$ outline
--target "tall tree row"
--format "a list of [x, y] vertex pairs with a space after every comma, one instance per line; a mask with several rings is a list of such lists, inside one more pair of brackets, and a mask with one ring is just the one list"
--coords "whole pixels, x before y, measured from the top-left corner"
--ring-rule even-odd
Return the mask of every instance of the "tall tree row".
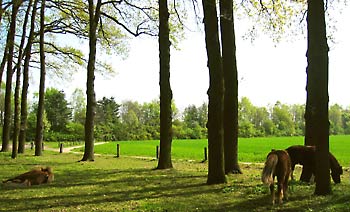
[[96, 53], [97, 35], [97, 28], [100, 17], [101, 11], [100, 12], [102, 2], [99, 0], [97, 1], [96, 6], [93, 0], [88, 0], [89, 12], [89, 57], [87, 71], [87, 82], [86, 86], [87, 102], [86, 116], [85, 127], [85, 149], [82, 161], [94, 161], [94, 122], [96, 106], [95, 92], [94, 88], [95, 70]]
[[220, 23], [221, 35], [222, 57], [222, 62], [224, 81], [224, 113], [223, 118], [224, 140], [225, 173], [242, 173], [238, 163], [238, 130], [238, 75], [236, 57], [235, 28], [234, 30], [233, 2], [232, 0], [220, 0]]
[[308, 63], [307, 72], [307, 98], [305, 116], [305, 123], [306, 127], [305, 136], [305, 145], [316, 145], [316, 168], [315, 179], [316, 183], [315, 194], [321, 195], [330, 194], [331, 192], [330, 179], [330, 169], [328, 156], [329, 152], [329, 128], [328, 105], [329, 101], [328, 90], [328, 44], [327, 44], [324, 2], [316, 0], [308, 0], [307, 24], [308, 34], [307, 41], [308, 39], [307, 59]]
[[46, 1], [42, 0], [41, 2], [40, 13], [40, 22], [39, 39], [40, 61], [40, 72], [39, 93], [39, 100], [37, 112], [36, 132], [35, 143], [35, 156], [41, 156], [42, 154], [42, 147], [44, 132], [44, 121], [43, 123], [44, 115], [44, 102], [45, 88], [46, 74], [45, 53], [45, 45], [44, 41], [45, 31], [45, 5]]
[[28, 20], [32, 5], [32, 0], [30, 0], [28, 3], [27, 9], [26, 10], [22, 28], [22, 34], [18, 52], [18, 55], [16, 67], [16, 82], [15, 86], [14, 105], [14, 126], [13, 135], [12, 137], [13, 141], [12, 158], [16, 158], [17, 156], [17, 152], [21, 152], [24, 148], [22, 148], [24, 144], [21, 144], [21, 148], [19, 148], [19, 144], [18, 139], [19, 141], [20, 121], [20, 102], [21, 76], [22, 60], [23, 50], [26, 38], [26, 33]]
[[208, 147], [209, 151], [208, 164], [208, 184], [222, 183], [225, 182], [225, 174], [232, 173], [241, 173], [238, 161], [238, 82], [236, 56], [236, 52], [233, 11], [233, 1], [219, 1], [220, 13], [221, 46], [220, 44], [218, 29], [219, 31], [216, 6], [216, 1], [203, 0], [205, 35], [210, 82], [208, 93], [209, 98], [208, 111]]
[[27, 122], [28, 110], [27, 112], [28, 104], [28, 100], [29, 74], [29, 67], [31, 56], [31, 51], [33, 43], [35, 30], [35, 23], [37, 11], [37, 8], [38, 0], [34, 0], [33, 5], [32, 13], [31, 16], [30, 29], [24, 54], [23, 75], [22, 89], [21, 96], [21, 107], [20, 124], [19, 141], [19, 145], [18, 152], [20, 153], [24, 153], [25, 149], [26, 134], [27, 128]]
[[223, 127], [224, 81], [222, 65], [221, 54], [218, 29], [219, 30], [216, 5], [216, 0], [202, 0], [204, 16], [205, 41], [206, 45], [208, 62], [209, 74], [210, 79], [208, 93], [209, 100], [208, 105], [208, 121], [207, 125], [208, 131], [208, 176], [207, 183], [210, 184], [226, 183], [224, 164], [224, 132]]
[[160, 89], [160, 155], [158, 163], [158, 169], [163, 169], [172, 168], [171, 154], [172, 138], [172, 107], [171, 103], [172, 99], [172, 92], [170, 84], [170, 51], [169, 28], [169, 21], [168, 0], [159, 0], [159, 49], [160, 71], [160, 83], [159, 81]]
[[7, 47], [7, 54], [4, 55], [4, 57], [7, 57], [6, 87], [5, 100], [5, 107], [4, 122], [2, 138], [3, 142], [2, 143], [2, 151], [4, 152], [9, 151], [10, 130], [11, 128], [10, 126], [12, 114], [11, 107], [12, 86], [13, 68], [14, 50], [15, 42], [16, 24], [16, 20], [19, 8], [23, 2], [22, 0], [17, 0], [13, 1], [10, 25], [9, 31], [7, 37], [6, 45], [5, 50]]

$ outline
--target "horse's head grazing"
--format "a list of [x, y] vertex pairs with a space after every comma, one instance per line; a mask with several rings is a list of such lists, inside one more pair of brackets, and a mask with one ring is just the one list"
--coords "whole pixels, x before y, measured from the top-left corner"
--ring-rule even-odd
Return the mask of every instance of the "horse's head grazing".
[[341, 182], [340, 175], [343, 174], [342, 166], [337, 167], [336, 169], [332, 170], [331, 175], [333, 180], [336, 184]]

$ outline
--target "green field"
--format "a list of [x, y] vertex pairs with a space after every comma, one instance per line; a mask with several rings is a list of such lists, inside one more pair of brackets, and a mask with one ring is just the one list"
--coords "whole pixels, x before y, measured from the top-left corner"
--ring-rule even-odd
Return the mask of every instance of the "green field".
[[[284, 149], [291, 145], [303, 143], [303, 137], [255, 138], [239, 139], [239, 160], [243, 174], [227, 176], [227, 183], [216, 185], [206, 185], [208, 166], [207, 162], [203, 162], [203, 148], [208, 145], [206, 140], [173, 140], [173, 163], [174, 169], [164, 170], [156, 170], [155, 150], [160, 141], [134, 141], [110, 142], [95, 146], [95, 162], [77, 162], [82, 158], [82, 154], [65, 153], [61, 154], [56, 151], [50, 151], [50, 147], [57, 150], [58, 143], [47, 143], [43, 156], [34, 157], [34, 150], [28, 149], [25, 154], [20, 154], [17, 159], [11, 159], [11, 152], [0, 153], [0, 179], [4, 180], [22, 173], [38, 166], [52, 166], [55, 174], [55, 181], [51, 184], [21, 188], [14, 188], [0, 185], [0, 211], [137, 211], [257, 211], [261, 212], [270, 211], [350, 211], [350, 181], [349, 164], [350, 136], [331, 136], [330, 141], [330, 149], [344, 167], [344, 173], [341, 177], [342, 183], [336, 185], [332, 183], [332, 194], [325, 196], [314, 196], [315, 184], [311, 184], [294, 181], [289, 181], [289, 200], [280, 205], [271, 206], [268, 188], [261, 183], [261, 173], [266, 155], [272, 148], [279, 149]], [[120, 144], [121, 154], [120, 158], [115, 157], [117, 143]], [[301, 167], [297, 166], [294, 174], [297, 180], [301, 171]], [[81, 147], [73, 151], [83, 151]]]
[[[332, 195], [324, 196], [313, 196], [315, 185], [292, 180], [289, 184], [289, 200], [280, 205], [271, 206], [269, 195], [269, 189], [260, 182], [262, 163], [240, 164], [244, 174], [227, 176], [227, 183], [216, 185], [206, 185], [208, 164], [194, 161], [178, 160], [173, 161], [174, 169], [164, 170], [155, 170], [157, 163], [155, 159], [127, 157], [116, 158], [110, 155], [96, 155], [94, 162], [76, 162], [81, 159], [82, 154], [61, 153], [45, 150], [43, 156], [37, 157], [33, 156], [35, 150], [27, 150], [27, 152], [16, 159], [11, 159], [11, 153], [0, 153], [0, 165], [2, 169], [0, 176], [2, 180], [15, 176], [39, 165], [53, 167], [55, 175], [55, 181], [51, 184], [21, 188], [6, 187], [0, 184], [0, 211], [38, 211], [43, 212], [74, 211], [164, 211], [174, 212], [183, 211], [256, 211], [260, 212], [271, 211], [350, 211], [350, 195], [349, 168], [344, 169], [342, 177], [342, 184], [332, 185]], [[297, 167], [296, 174], [300, 174], [300, 167]]]
[[[263, 162], [265, 159], [268, 152], [272, 149], [284, 149], [292, 145], [299, 144], [303, 144], [303, 137], [273, 137], [269, 138], [240, 138], [239, 141], [238, 157], [240, 162]], [[153, 141], [129, 141], [111, 142], [104, 144], [95, 146], [95, 152], [98, 154], [116, 155], [116, 145], [120, 144], [120, 156], [129, 156], [156, 157], [156, 146], [159, 145], [159, 141]], [[174, 140], [172, 146], [172, 158], [177, 159], [201, 161], [204, 159], [204, 149], [207, 145], [207, 140]], [[342, 165], [348, 167], [350, 162], [350, 136], [330, 136], [330, 150], [336, 157]], [[84, 151], [81, 147], [79, 151]]]

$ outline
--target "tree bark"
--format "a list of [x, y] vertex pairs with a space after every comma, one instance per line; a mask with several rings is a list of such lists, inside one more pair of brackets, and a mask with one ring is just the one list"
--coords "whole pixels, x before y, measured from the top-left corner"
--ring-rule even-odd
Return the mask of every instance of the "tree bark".
[[40, 17], [40, 33], [39, 31], [40, 39], [40, 43], [39, 41], [40, 49], [40, 73], [39, 94], [39, 100], [37, 114], [36, 134], [35, 143], [35, 156], [41, 156], [42, 154], [42, 147], [44, 128], [43, 118], [44, 114], [44, 107], [45, 85], [46, 72], [45, 61], [45, 57], [44, 40], [45, 8], [45, 0], [42, 0], [41, 4]]
[[101, 1], [102, 0], [98, 0], [95, 8], [93, 0], [89, 0], [89, 43], [89, 57], [87, 69], [87, 107], [86, 111], [85, 132], [85, 148], [83, 157], [81, 161], [94, 161], [94, 121], [96, 112], [96, 101], [94, 87], [94, 81], [95, 77], [94, 73], [95, 69], [96, 54], [97, 32], [97, 27], [100, 15]]
[[168, 4], [167, 0], [159, 0], [159, 48], [160, 70], [160, 130], [160, 155], [157, 169], [167, 169], [173, 167], [171, 158], [172, 136], [172, 107], [171, 109], [172, 92], [170, 84], [170, 51], [169, 28], [169, 19]]
[[28, 114], [27, 109], [28, 111], [27, 104], [28, 105], [27, 101], [29, 82], [29, 65], [31, 57], [31, 50], [34, 38], [35, 20], [36, 19], [37, 7], [38, 0], [34, 0], [32, 13], [31, 17], [31, 21], [30, 30], [27, 43], [25, 50], [25, 55], [23, 69], [23, 81], [22, 85], [21, 102], [21, 120], [20, 125], [19, 140], [19, 144], [18, 153], [24, 153], [25, 151], [26, 134], [27, 128], [27, 118]]
[[225, 173], [242, 173], [238, 163], [238, 78], [236, 58], [236, 50], [234, 26], [233, 7], [233, 0], [220, 0], [220, 15], [222, 54], [222, 60], [224, 79], [224, 113], [223, 117], [224, 135], [224, 149], [225, 169]]
[[22, 34], [21, 40], [19, 48], [17, 64], [16, 65], [16, 83], [15, 87], [14, 108], [14, 122], [13, 143], [13, 147], [17, 147], [12, 149], [12, 158], [17, 158], [17, 154], [20, 150], [20, 146], [21, 147], [21, 151], [24, 151], [24, 144], [20, 145], [18, 141], [19, 141], [20, 121], [20, 92], [21, 84], [20, 86], [21, 80], [21, 64], [23, 54], [23, 50], [26, 37], [26, 32], [28, 20], [32, 3], [32, 0], [28, 1], [28, 5], [23, 23]]
[[[12, 117], [11, 105], [12, 87], [13, 67], [12, 62], [13, 64], [14, 47], [16, 27], [16, 19], [18, 11], [19, 8], [23, 1], [19, 0], [15, 0], [13, 4], [11, 18], [10, 28], [7, 37], [7, 44], [6, 44], [8, 49], [6, 57], [7, 57], [7, 71], [5, 100], [4, 117], [4, 122], [2, 138], [2, 152], [6, 152], [9, 151], [9, 143], [11, 126], [11, 115]], [[17, 149], [16, 145], [15, 147], [12, 147]]]
[[203, 0], [204, 21], [205, 33], [205, 39], [207, 52], [209, 73], [210, 79], [208, 93], [209, 100], [208, 107], [208, 121], [207, 125], [208, 131], [208, 175], [207, 184], [217, 184], [226, 182], [224, 167], [224, 163], [223, 126], [223, 109], [224, 87], [223, 76], [218, 29], [218, 23], [216, 5], [216, 0]]
[[326, 35], [326, 27], [324, 9], [324, 2], [316, 0], [308, 0], [307, 29], [308, 27], [308, 47], [307, 58], [308, 62], [307, 73], [307, 97], [305, 117], [306, 127], [305, 144], [316, 144], [316, 167], [315, 180], [316, 182], [315, 195], [326, 195], [331, 193], [330, 179], [329, 150], [329, 130], [328, 107], [329, 100], [328, 93], [328, 47]]

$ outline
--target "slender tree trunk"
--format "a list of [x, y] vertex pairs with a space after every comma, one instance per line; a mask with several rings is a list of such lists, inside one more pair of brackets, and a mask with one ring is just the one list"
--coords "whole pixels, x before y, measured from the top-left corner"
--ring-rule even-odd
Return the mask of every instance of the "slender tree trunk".
[[[2, 21], [2, 16], [4, 11], [2, 7], [2, 5], [3, 1], [1, 0], [0, 1], [0, 25]], [[1, 79], [1, 78], [0, 77], [0, 79]]]
[[97, 27], [100, 15], [101, 0], [97, 0], [96, 9], [93, 2], [93, 0], [89, 0], [89, 26], [90, 24], [89, 33], [89, 57], [87, 71], [87, 107], [86, 111], [85, 132], [85, 148], [83, 157], [81, 161], [94, 161], [94, 122], [96, 107], [96, 101], [94, 87], [94, 82], [95, 74], [94, 76], [96, 56], [97, 31]]
[[45, 59], [44, 38], [44, 26], [45, 12], [44, 14], [45, 8], [45, 0], [42, 0], [41, 4], [40, 17], [40, 49], [40, 76], [39, 95], [39, 99], [37, 115], [36, 133], [35, 144], [35, 156], [41, 156], [42, 154], [42, 146], [44, 130], [43, 115], [44, 117], [44, 107], [45, 85], [46, 72], [45, 63]]
[[[18, 11], [19, 8], [22, 2], [21, 0], [16, 0], [13, 4], [12, 10], [10, 27], [7, 38], [7, 44], [8, 48], [7, 55], [7, 73], [6, 86], [5, 101], [4, 118], [4, 122], [2, 140], [3, 138], [2, 145], [2, 152], [6, 152], [9, 151], [10, 130], [11, 116], [12, 113], [11, 108], [12, 84], [13, 71], [13, 67], [12, 62], [13, 64], [14, 47], [14, 43], [16, 28], [16, 19]], [[17, 148], [16, 146], [12, 148]]]
[[223, 124], [223, 109], [224, 87], [222, 66], [221, 59], [218, 26], [218, 22], [216, 6], [216, 0], [203, 0], [204, 21], [205, 31], [205, 37], [208, 61], [209, 74], [210, 78], [208, 93], [209, 100], [208, 107], [208, 121], [207, 125], [208, 131], [208, 175], [207, 184], [214, 184], [225, 183], [226, 181], [224, 165]]
[[25, 149], [26, 136], [27, 124], [27, 99], [29, 83], [29, 66], [31, 55], [31, 51], [32, 45], [34, 38], [35, 22], [37, 10], [37, 6], [38, 0], [34, 0], [32, 13], [31, 18], [31, 22], [29, 35], [27, 43], [25, 50], [25, 56], [23, 70], [23, 83], [22, 87], [21, 104], [21, 119], [19, 137], [19, 145], [18, 152], [20, 153], [24, 153]]
[[8, 50], [8, 45], [6, 42], [3, 54], [3, 56], [0, 66], [0, 86], [1, 88], [2, 78], [3, 74], [7, 60], [8, 56], [7, 52]]
[[328, 107], [329, 100], [328, 91], [328, 47], [326, 35], [326, 27], [324, 9], [324, 2], [316, 0], [308, 0], [308, 12], [307, 16], [308, 38], [308, 47], [307, 58], [308, 62], [307, 73], [307, 98], [305, 118], [306, 120], [306, 131], [305, 144], [316, 144], [316, 167], [315, 180], [316, 182], [315, 195], [326, 195], [331, 193], [330, 179], [329, 150], [329, 130]]
[[170, 84], [170, 51], [169, 28], [169, 19], [168, 4], [167, 0], [159, 0], [159, 43], [160, 75], [160, 155], [157, 169], [165, 169], [172, 168], [171, 154], [172, 140], [172, 107], [171, 109], [172, 92]]
[[[21, 64], [23, 52], [23, 49], [26, 37], [26, 32], [28, 20], [32, 3], [32, 0], [28, 1], [28, 8], [27, 8], [23, 24], [22, 32], [22, 36], [19, 48], [18, 59], [16, 66], [16, 78], [15, 95], [14, 100], [15, 104], [14, 113], [15, 111], [14, 118], [14, 122], [13, 143], [13, 147], [17, 147], [12, 149], [12, 158], [16, 158], [17, 154], [20, 150], [20, 146], [22, 151], [22, 143], [21, 145], [18, 144], [18, 140], [20, 128], [20, 98], [21, 68]], [[17, 148], [18, 145], [18, 150]]]
[[220, 0], [220, 14], [221, 36], [222, 50], [224, 81], [225, 88], [224, 93], [224, 114], [223, 118], [224, 132], [224, 139], [225, 173], [242, 173], [238, 163], [238, 79], [236, 57], [236, 49], [234, 28], [233, 5], [233, 0]]

